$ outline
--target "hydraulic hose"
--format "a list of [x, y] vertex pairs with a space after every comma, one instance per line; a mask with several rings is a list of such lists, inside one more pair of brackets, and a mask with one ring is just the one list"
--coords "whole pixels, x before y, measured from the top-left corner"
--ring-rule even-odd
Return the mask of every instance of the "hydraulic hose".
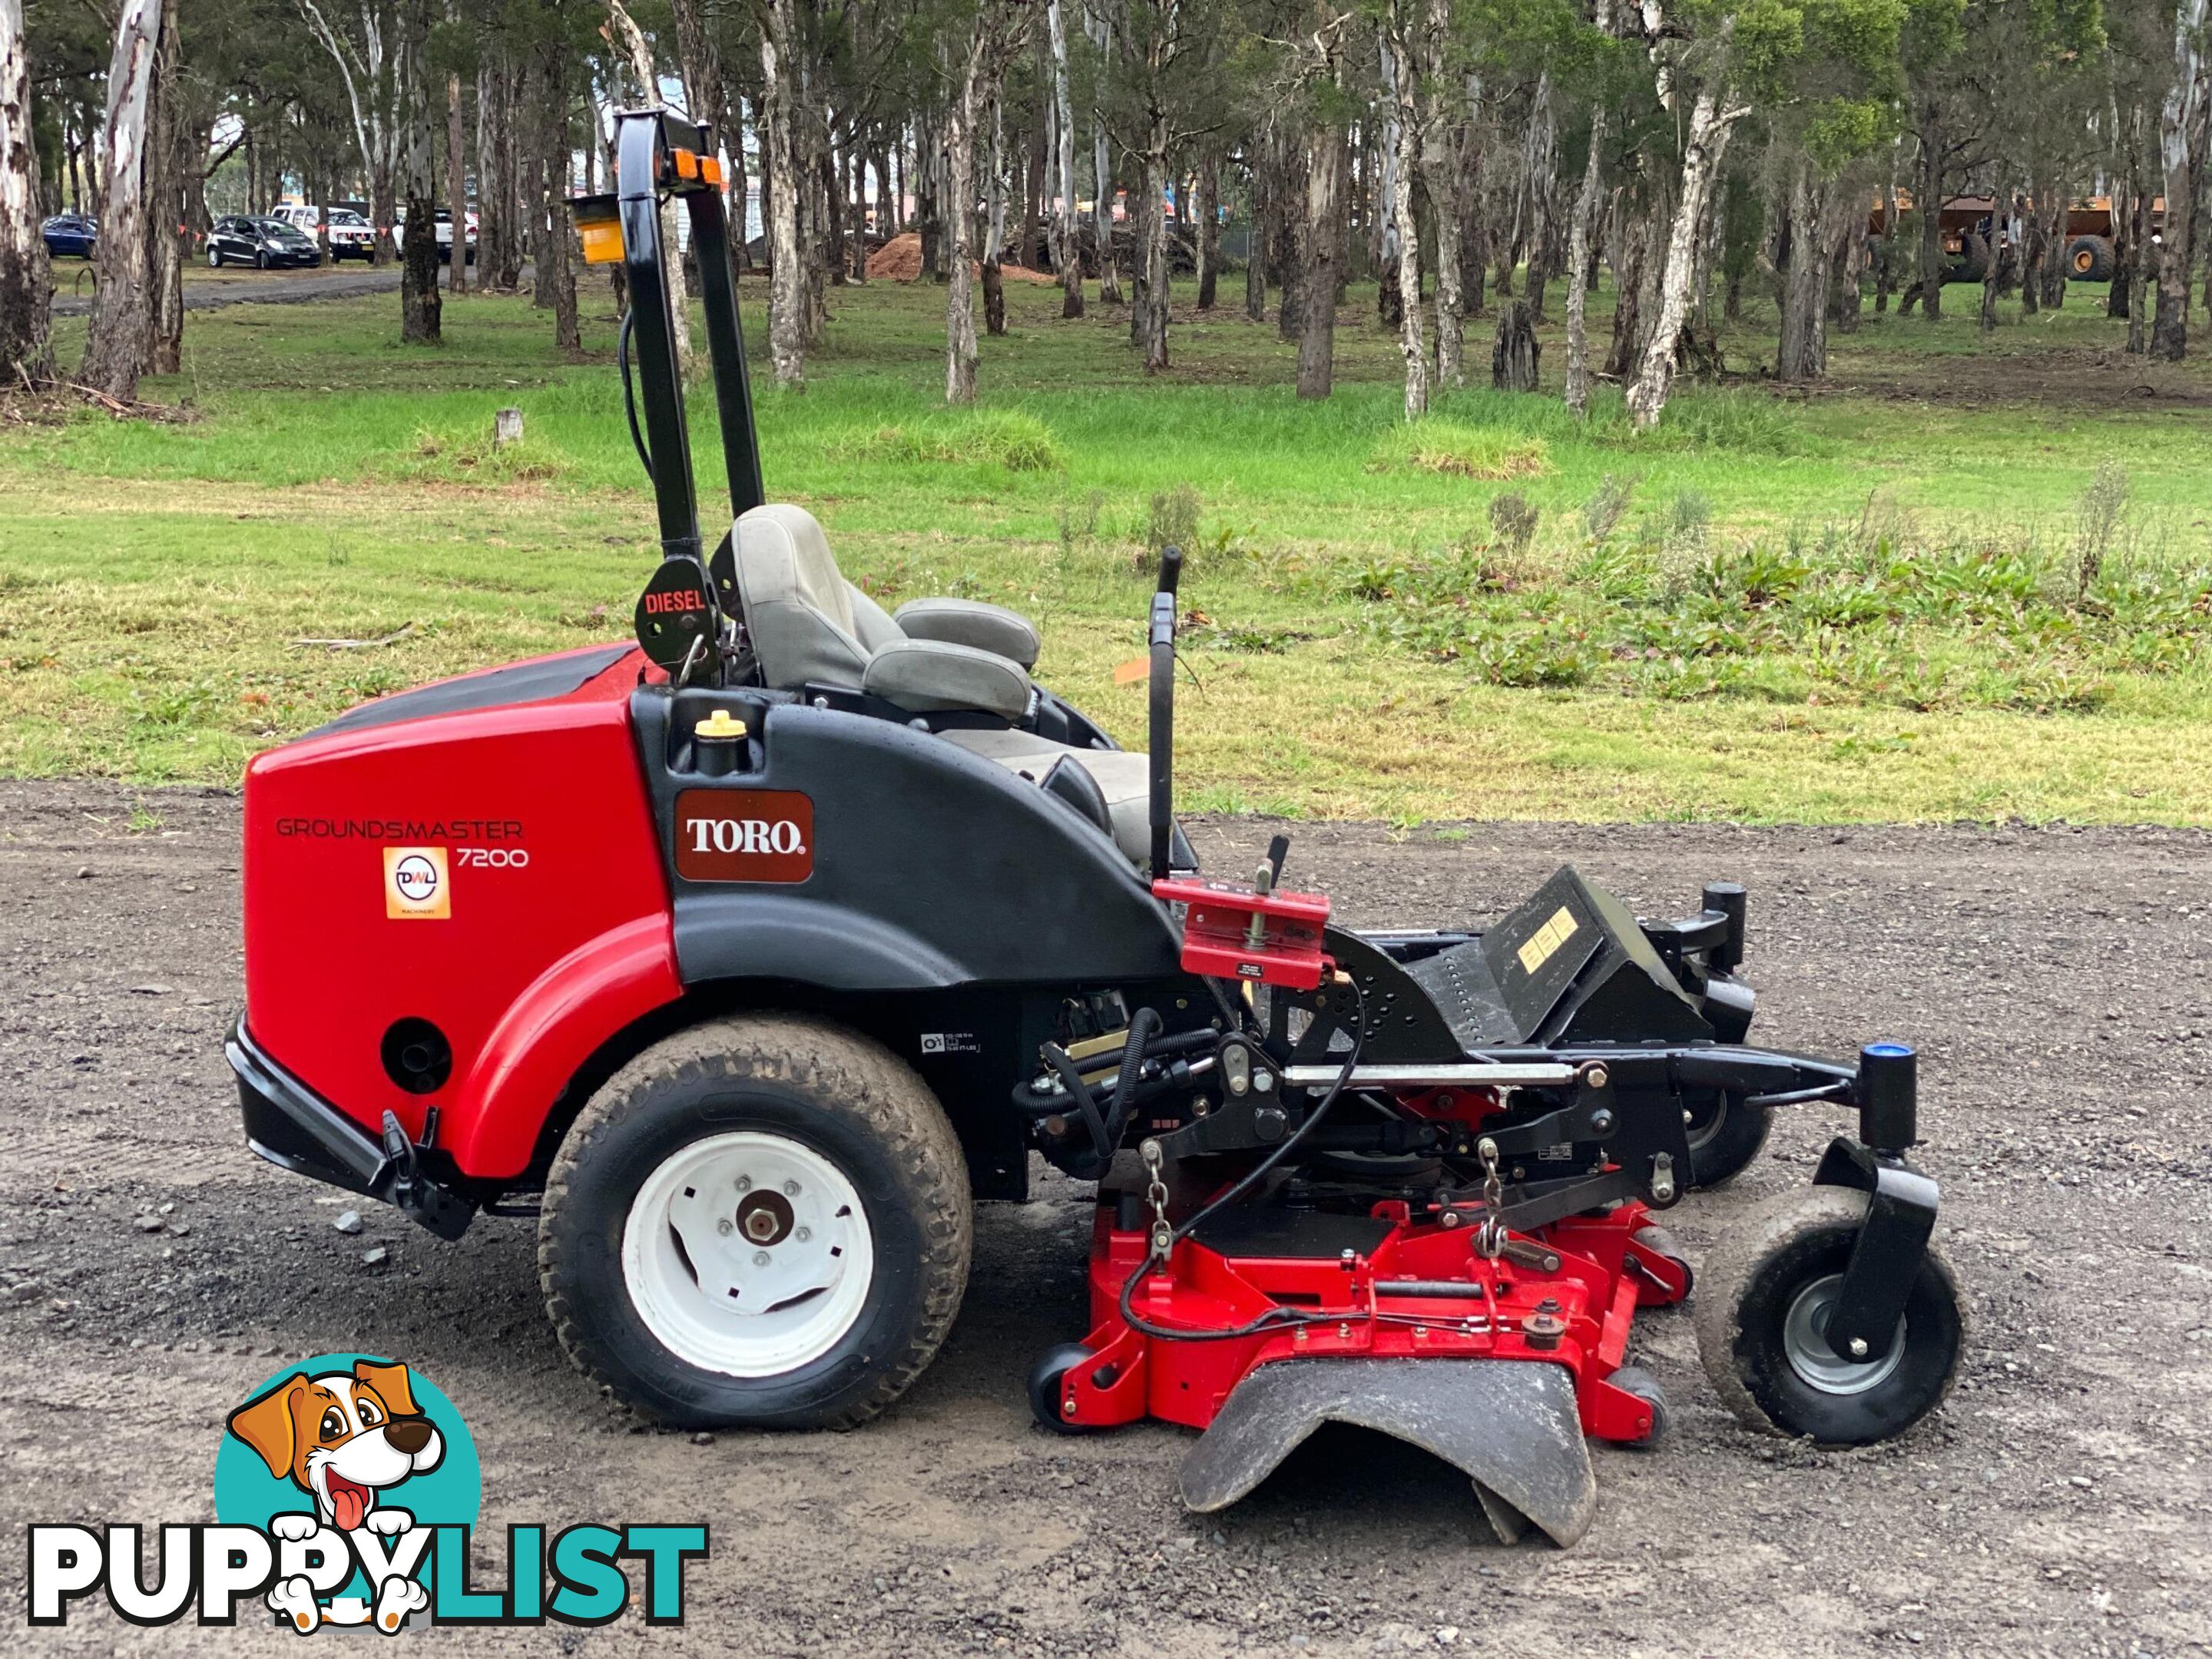
[[618, 334], [618, 359], [627, 422], [635, 447], [649, 482], [654, 479], [653, 461], [640, 425], [635, 404], [630, 355], [634, 316], [633, 311], [626, 307], [622, 315]]
[[[1355, 978], [1352, 982], [1357, 1000], [1356, 1022], [1352, 1029], [1351, 1048], [1329, 1089], [1297, 1128], [1242, 1177], [1172, 1231], [1167, 1254], [1222, 1209], [1246, 1194], [1307, 1139], [1340, 1098], [1358, 1062], [1366, 1028], [1364, 996]], [[1240, 1340], [1271, 1330], [1305, 1324], [1330, 1322], [1341, 1317], [1340, 1314], [1312, 1312], [1284, 1306], [1272, 1308], [1243, 1326], [1215, 1330], [1192, 1331], [1155, 1325], [1135, 1314], [1132, 1304], [1136, 1285], [1158, 1261], [1164, 1266], [1164, 1256], [1151, 1254], [1125, 1281], [1119, 1296], [1119, 1310], [1125, 1323], [1149, 1338], [1164, 1340], [1200, 1341]]]

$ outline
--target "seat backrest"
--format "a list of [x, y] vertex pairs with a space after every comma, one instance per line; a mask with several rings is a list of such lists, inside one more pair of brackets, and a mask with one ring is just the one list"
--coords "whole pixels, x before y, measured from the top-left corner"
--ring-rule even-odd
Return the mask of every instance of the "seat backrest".
[[737, 581], [752, 646], [768, 687], [793, 690], [811, 683], [858, 689], [872, 652], [860, 638], [850, 591], [837, 568], [825, 534], [811, 514], [789, 504], [769, 504], [751, 508], [737, 520], [735, 540]]

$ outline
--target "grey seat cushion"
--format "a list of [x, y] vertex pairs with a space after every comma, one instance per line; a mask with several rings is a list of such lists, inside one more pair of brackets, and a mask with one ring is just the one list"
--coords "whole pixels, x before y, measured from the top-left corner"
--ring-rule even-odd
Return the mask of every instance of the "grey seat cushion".
[[1148, 757], [1143, 753], [1076, 748], [1018, 730], [951, 730], [940, 734], [949, 741], [1040, 784], [1062, 757], [1071, 757], [1096, 781], [1107, 803], [1115, 842], [1131, 863], [1142, 866], [1150, 860], [1150, 771]]
[[863, 690], [914, 713], [975, 709], [1016, 720], [1026, 714], [1032, 692], [1028, 675], [1012, 662], [989, 652], [946, 641], [909, 639], [886, 645], [869, 657], [860, 684]]
[[737, 520], [735, 556], [739, 595], [763, 681], [772, 689], [795, 690], [811, 684], [858, 689], [915, 714], [975, 710], [1016, 720], [1026, 714], [1033, 695], [1025, 667], [1036, 656], [1034, 629], [1013, 612], [963, 600], [945, 603], [969, 615], [967, 626], [1025, 652], [1026, 661], [951, 638], [911, 637], [899, 621], [841, 575], [821, 526], [804, 508], [771, 503], [750, 510]]
[[988, 651], [1013, 661], [1025, 671], [1033, 670], [1042, 646], [1038, 632], [1028, 618], [1009, 609], [985, 602], [954, 598], [928, 598], [913, 600], [899, 607], [890, 620], [910, 638], [945, 641]]
[[735, 560], [739, 591], [752, 646], [769, 687], [794, 690], [810, 683], [859, 688], [872, 653], [860, 639], [851, 589], [840, 574], [820, 525], [804, 509], [785, 504], [769, 504], [750, 509], [737, 520]]

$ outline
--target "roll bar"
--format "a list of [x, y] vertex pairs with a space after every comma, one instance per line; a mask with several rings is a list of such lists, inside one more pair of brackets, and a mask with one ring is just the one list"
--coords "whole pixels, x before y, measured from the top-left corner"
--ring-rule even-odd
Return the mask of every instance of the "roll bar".
[[700, 678], [720, 678], [723, 617], [739, 609], [733, 570], [703, 550], [682, 374], [676, 344], [674, 304], [682, 303], [661, 233], [661, 199], [672, 195], [684, 204], [702, 286], [708, 348], [720, 426], [726, 478], [732, 518], [766, 501], [715, 143], [711, 130], [665, 107], [617, 112], [616, 196], [577, 198], [571, 205], [590, 262], [597, 263], [593, 228], [617, 225], [630, 307], [627, 333], [635, 345], [648, 469], [655, 496], [663, 561], [639, 605], [639, 635], [649, 655], [672, 668], [703, 653]]

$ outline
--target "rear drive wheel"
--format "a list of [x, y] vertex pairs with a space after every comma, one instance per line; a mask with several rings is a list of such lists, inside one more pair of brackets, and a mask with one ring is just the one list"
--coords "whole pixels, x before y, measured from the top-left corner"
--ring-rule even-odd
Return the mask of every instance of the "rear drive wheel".
[[826, 1023], [784, 1014], [720, 1020], [672, 1036], [631, 1060], [594, 1096], [566, 1137], [548, 1179], [538, 1238], [541, 1285], [562, 1346], [583, 1372], [646, 1414], [678, 1426], [845, 1427], [866, 1420], [896, 1400], [933, 1358], [961, 1304], [973, 1244], [971, 1202], [963, 1153], [942, 1109], [913, 1071], [872, 1041]]
[[254, 257], [254, 263], [257, 269], [266, 271], [270, 267], [270, 259], [266, 252], [257, 252]]
[[1721, 1186], [1747, 1167], [1764, 1147], [1771, 1125], [1771, 1111], [1746, 1104], [1742, 1097], [1717, 1091], [1710, 1095], [1684, 1098], [1685, 1128], [1690, 1151], [1690, 1187], [1705, 1190]]
[[1708, 1256], [1698, 1303], [1696, 1324], [1702, 1361], [1723, 1401], [1743, 1424], [1756, 1430], [1838, 1445], [1869, 1444], [1900, 1434], [1942, 1403], [1955, 1379], [1964, 1344], [1964, 1309], [1952, 1272], [1931, 1247], [1911, 1289], [1899, 1331], [1887, 1353], [1863, 1364], [1844, 1359], [1831, 1351], [1822, 1334], [1867, 1211], [1867, 1196], [1856, 1189], [1815, 1187], [1794, 1190], [1757, 1207]]
[[207, 262], [210, 269], [220, 269], [224, 262], [219, 251], [214, 246], [210, 246], [207, 250]]

